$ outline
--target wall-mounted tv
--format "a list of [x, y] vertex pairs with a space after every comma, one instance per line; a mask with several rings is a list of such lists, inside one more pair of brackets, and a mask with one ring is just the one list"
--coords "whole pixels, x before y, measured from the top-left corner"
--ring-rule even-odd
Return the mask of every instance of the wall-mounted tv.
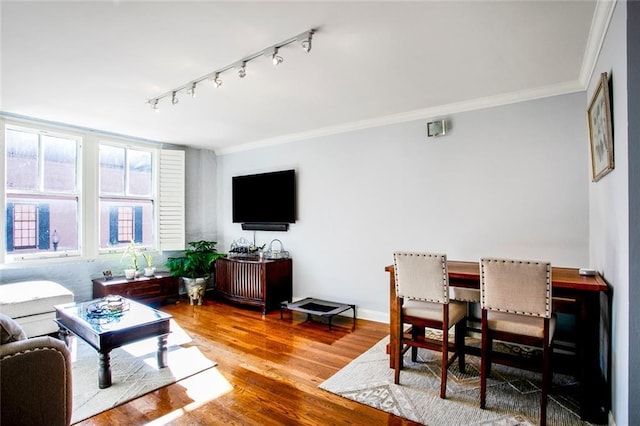
[[292, 223], [296, 222], [296, 197], [295, 170], [284, 170], [275, 172], [238, 176], [233, 176], [232, 181], [232, 219], [234, 223], [281, 224]]

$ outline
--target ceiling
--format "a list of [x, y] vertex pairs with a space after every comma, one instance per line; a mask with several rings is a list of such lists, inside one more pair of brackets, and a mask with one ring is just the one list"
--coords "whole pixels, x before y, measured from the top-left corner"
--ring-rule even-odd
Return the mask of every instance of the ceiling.
[[[1, 77], [0, 110], [11, 115], [25, 116], [149, 140], [211, 149], [222, 154], [254, 147], [412, 119], [429, 118], [479, 107], [584, 90], [605, 28], [601, 4], [594, 1], [497, 1], [327, 2], [285, 1], [180, 2], [140, 1], [29, 2], [1, 0]], [[197, 86], [195, 99], [180, 91], [177, 106], [168, 97], [159, 102], [160, 111], [154, 113], [147, 101], [312, 28], [316, 29], [311, 52], [305, 53], [296, 42], [279, 50], [284, 62], [276, 67], [264, 55], [248, 63], [246, 79], [239, 78], [235, 68], [222, 74], [223, 85], [216, 90], [207, 80]]]

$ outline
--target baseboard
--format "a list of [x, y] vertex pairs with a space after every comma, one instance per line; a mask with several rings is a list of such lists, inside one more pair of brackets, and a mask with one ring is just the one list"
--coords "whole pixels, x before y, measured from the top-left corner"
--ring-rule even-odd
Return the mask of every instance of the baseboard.
[[358, 309], [356, 305], [357, 313], [357, 318], [362, 319], [383, 323], [390, 323], [389, 318], [390, 312], [382, 312], [365, 309]]

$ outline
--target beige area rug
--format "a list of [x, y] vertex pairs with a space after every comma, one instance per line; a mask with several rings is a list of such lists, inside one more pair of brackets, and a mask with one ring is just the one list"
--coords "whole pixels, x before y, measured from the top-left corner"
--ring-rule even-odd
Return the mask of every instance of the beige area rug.
[[73, 337], [70, 344], [73, 358], [73, 406], [72, 423], [76, 423], [148, 393], [213, 367], [217, 364], [206, 358], [195, 346], [189, 347], [179, 346], [190, 341], [190, 337], [172, 320], [171, 325], [172, 334], [168, 337], [168, 367], [159, 370], [156, 359], [157, 339], [152, 338], [115, 349], [111, 353], [112, 386], [105, 389], [98, 389], [98, 353], [81, 339]]
[[[479, 357], [466, 356], [466, 375], [459, 372], [457, 361], [450, 366], [447, 382], [447, 399], [440, 399], [440, 353], [420, 349], [417, 363], [411, 362], [410, 350], [405, 354], [404, 368], [401, 372], [399, 386], [393, 383], [394, 372], [389, 366], [389, 359], [386, 353], [387, 337], [321, 384], [320, 388], [349, 399], [416, 422], [431, 426], [444, 425], [535, 425], [539, 423], [540, 375], [495, 364], [487, 383], [487, 410], [479, 409]], [[549, 425], [586, 425], [590, 424], [580, 420], [575, 403], [576, 384], [571, 377], [555, 374], [552, 393], [549, 397], [547, 419]]]

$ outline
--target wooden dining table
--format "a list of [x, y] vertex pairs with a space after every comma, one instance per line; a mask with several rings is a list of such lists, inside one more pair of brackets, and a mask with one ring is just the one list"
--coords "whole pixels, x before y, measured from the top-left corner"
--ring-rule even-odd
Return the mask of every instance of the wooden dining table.
[[[574, 374], [580, 385], [579, 399], [580, 403], [580, 413], [583, 420], [599, 423], [606, 423], [610, 404], [610, 360], [611, 334], [610, 311], [611, 303], [610, 296], [611, 292], [608, 283], [598, 274], [589, 276], [580, 274], [578, 268], [562, 267], [552, 267], [552, 293], [554, 310], [575, 315], [575, 353]], [[448, 260], [447, 264], [450, 286], [480, 289], [480, 270], [478, 262]], [[399, 330], [399, 300], [396, 296], [395, 275], [393, 264], [384, 268], [389, 273], [390, 309], [390, 347], [398, 344], [398, 337], [395, 330]], [[390, 368], [395, 367], [394, 351], [389, 350]]]

